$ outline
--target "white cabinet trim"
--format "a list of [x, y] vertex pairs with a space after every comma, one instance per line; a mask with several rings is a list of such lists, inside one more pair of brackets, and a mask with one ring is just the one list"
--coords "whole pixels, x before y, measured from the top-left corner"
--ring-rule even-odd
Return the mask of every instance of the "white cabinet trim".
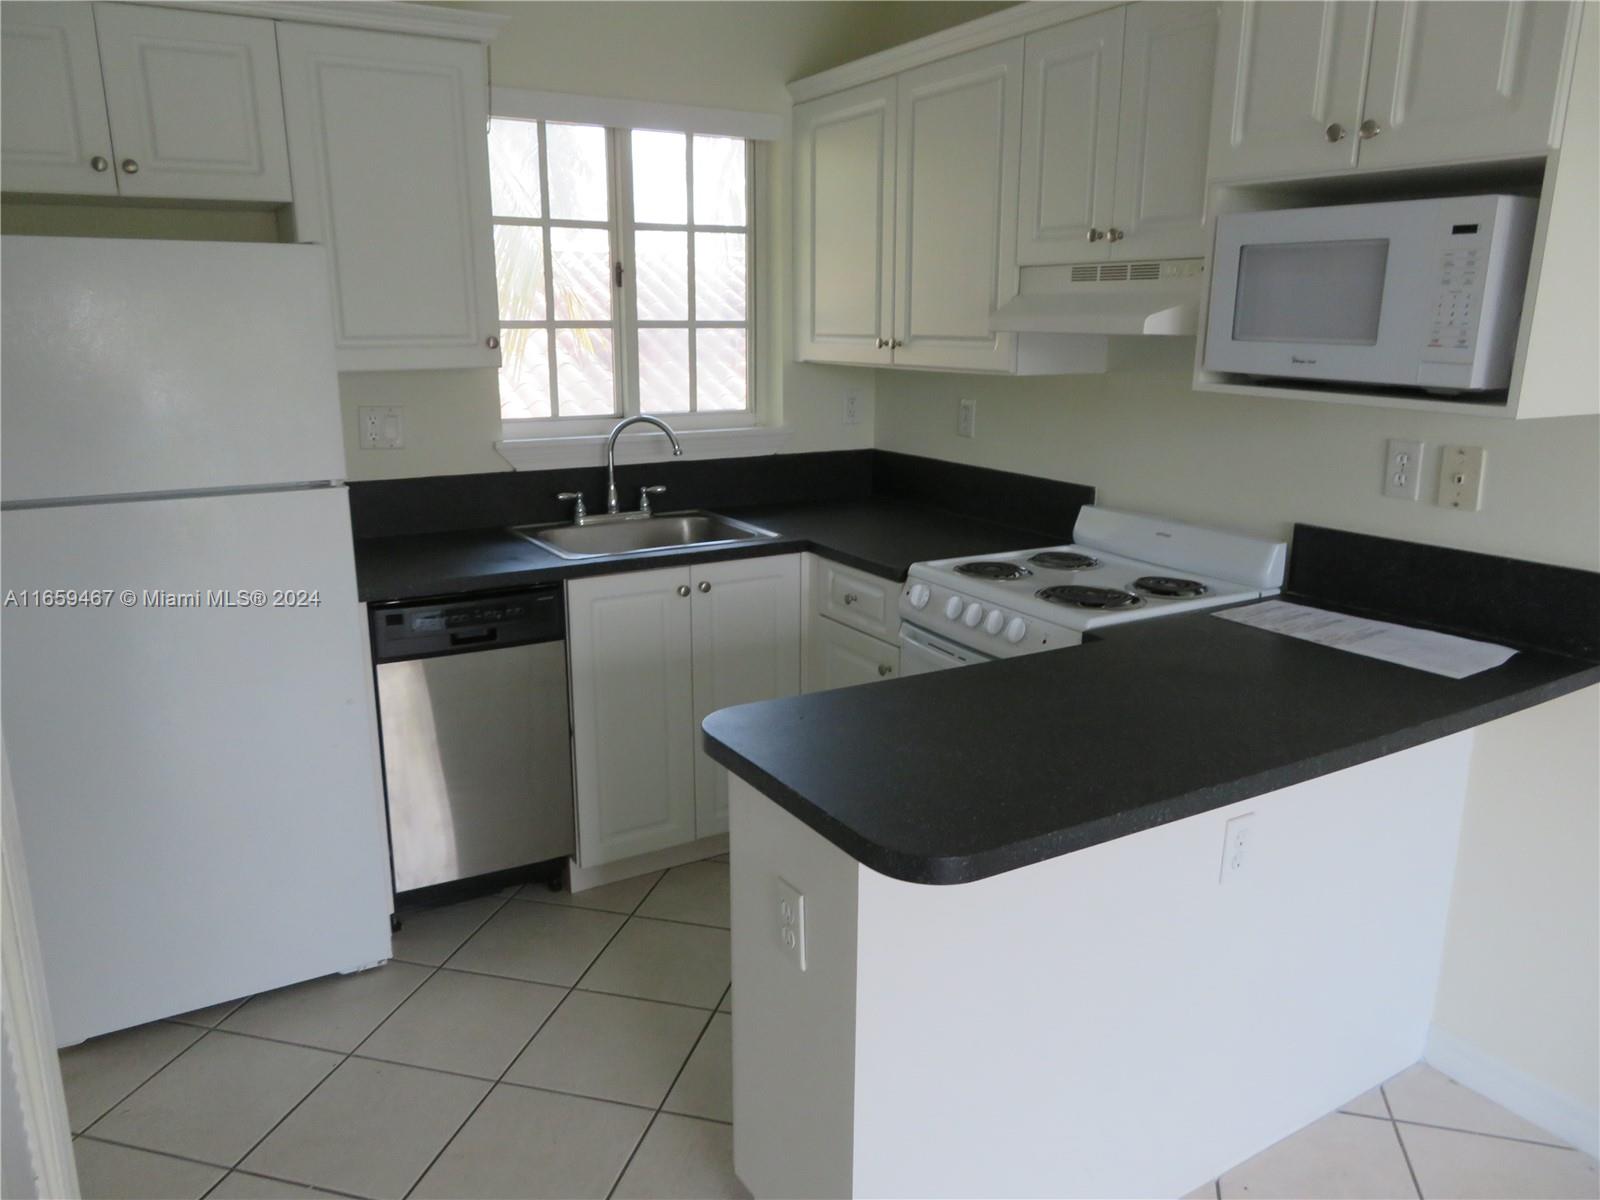
[[490, 112], [499, 117], [579, 122], [626, 129], [639, 128], [741, 138], [759, 141], [776, 141], [786, 136], [789, 122], [787, 113], [756, 112], [495, 86], [490, 89]]
[[277, 2], [182, 2], [178, 0], [153, 0], [150, 6], [261, 17], [281, 21], [373, 30], [481, 43], [492, 41], [511, 18], [463, 9], [449, 9], [391, 0], [364, 0], [360, 3], [330, 4], [292, 0]]

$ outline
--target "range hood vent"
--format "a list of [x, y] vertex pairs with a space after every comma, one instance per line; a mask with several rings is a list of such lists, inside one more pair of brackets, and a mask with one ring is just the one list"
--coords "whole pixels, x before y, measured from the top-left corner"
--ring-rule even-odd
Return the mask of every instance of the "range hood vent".
[[1204, 266], [1201, 259], [1072, 264], [1058, 267], [1022, 268], [1021, 293], [991, 314], [992, 330], [1035, 335], [1076, 335], [1189, 336], [1196, 334]]

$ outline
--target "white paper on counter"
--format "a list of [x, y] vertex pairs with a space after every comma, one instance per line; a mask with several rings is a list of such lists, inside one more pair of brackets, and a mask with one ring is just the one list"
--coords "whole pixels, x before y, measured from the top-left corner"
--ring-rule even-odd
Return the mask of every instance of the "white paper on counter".
[[1230, 621], [1460, 680], [1501, 664], [1517, 652], [1504, 646], [1396, 624], [1346, 615], [1277, 600], [1270, 600], [1213, 614]]

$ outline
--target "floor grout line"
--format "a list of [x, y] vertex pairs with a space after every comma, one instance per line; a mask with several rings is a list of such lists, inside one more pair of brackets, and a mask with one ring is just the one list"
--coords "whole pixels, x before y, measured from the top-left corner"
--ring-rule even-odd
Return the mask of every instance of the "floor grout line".
[[716, 1014], [714, 1010], [708, 1017], [688, 1054], [680, 1065], [656, 1109], [622, 1167], [607, 1194], [607, 1200], [613, 1200], [617, 1189], [660, 1116], [667, 1102], [697, 1050], [703, 1042]]
[[[98, 1115], [81, 1130], [79, 1135], [85, 1135], [109, 1115], [137, 1091], [202, 1041], [209, 1031], [202, 1029], [196, 1038], [163, 1063]], [[59, 1064], [60, 1053], [58, 1049], [57, 1058]], [[198, 1028], [192, 1025], [183, 1028]]]
[[1381, 1084], [1379, 1090], [1386, 1109], [1390, 1115], [1391, 1127], [1394, 1133], [1401, 1151], [1418, 1200], [1423, 1200], [1423, 1195], [1419, 1180], [1413, 1165], [1398, 1122], [1394, 1119], [1392, 1106], [1387, 1095], [1386, 1089]]

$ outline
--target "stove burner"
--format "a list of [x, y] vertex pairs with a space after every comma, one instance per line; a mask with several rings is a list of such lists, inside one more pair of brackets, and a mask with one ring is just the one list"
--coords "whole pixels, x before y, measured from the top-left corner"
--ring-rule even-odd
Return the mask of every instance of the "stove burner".
[[1195, 580], [1174, 577], [1146, 576], [1135, 580], [1132, 586], [1137, 592], [1154, 597], [1187, 598], [1202, 596], [1208, 593], [1209, 589], [1205, 584]]
[[955, 571], [962, 575], [996, 581], [1011, 581], [1023, 578], [1032, 574], [1029, 569], [1016, 563], [1000, 561], [975, 561], [961, 564], [955, 567]]
[[1037, 597], [1058, 605], [1094, 610], [1113, 610], [1135, 607], [1145, 603], [1140, 597], [1129, 592], [1118, 589], [1067, 585], [1060, 585], [1040, 589], [1035, 593]]
[[1043, 568], [1075, 571], [1092, 569], [1100, 565], [1099, 560], [1089, 555], [1076, 552], [1049, 550], [1031, 556], [1029, 561]]

